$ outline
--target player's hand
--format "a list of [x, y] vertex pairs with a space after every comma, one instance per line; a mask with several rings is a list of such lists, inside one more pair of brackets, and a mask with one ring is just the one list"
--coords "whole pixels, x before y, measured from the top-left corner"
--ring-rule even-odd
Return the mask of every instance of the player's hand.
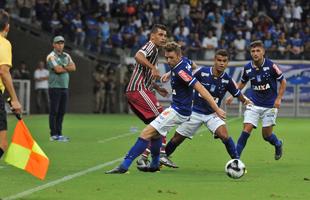
[[230, 95], [230, 96], [226, 98], [226, 101], [225, 101], [227, 105], [230, 105], [231, 104], [233, 100], [233, 96]]
[[154, 68], [153, 68], [151, 72], [152, 79], [155, 80], [161, 79], [160, 78], [160, 74], [158, 69]]
[[22, 107], [19, 101], [17, 100], [13, 101], [15, 100], [11, 100], [11, 108], [12, 112], [14, 112], [16, 114], [21, 114], [22, 110]]
[[218, 116], [219, 117], [223, 120], [227, 119], [226, 118], [226, 112], [220, 108], [216, 111], [216, 113]]
[[155, 90], [162, 96], [165, 97], [167, 97], [169, 93], [167, 89], [161, 87]]
[[252, 104], [253, 106], [253, 102], [249, 99], [246, 97], [245, 98], [245, 102], [244, 100], [243, 104], [246, 105]]
[[159, 80], [163, 83], [165, 83], [169, 81], [171, 73], [171, 71], [168, 72], [162, 75], [161, 79]]
[[274, 108], [275, 108], [279, 109], [281, 104], [281, 102], [282, 100], [278, 98], [277, 97], [274, 103]]

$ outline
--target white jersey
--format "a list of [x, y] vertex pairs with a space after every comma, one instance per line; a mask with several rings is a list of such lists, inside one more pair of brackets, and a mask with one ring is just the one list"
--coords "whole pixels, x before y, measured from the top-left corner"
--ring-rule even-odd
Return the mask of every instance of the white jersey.
[[[49, 71], [46, 69], [36, 69], [34, 73], [34, 78], [37, 79], [45, 77], [48, 77], [49, 75]], [[46, 80], [35, 80], [35, 89], [48, 89], [48, 79]]]

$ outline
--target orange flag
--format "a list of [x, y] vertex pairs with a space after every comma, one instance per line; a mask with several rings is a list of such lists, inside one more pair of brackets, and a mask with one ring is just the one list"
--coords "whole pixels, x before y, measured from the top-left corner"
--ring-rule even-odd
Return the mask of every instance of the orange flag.
[[31, 134], [23, 121], [24, 120], [19, 120], [14, 131], [11, 144], [10, 144], [6, 154], [5, 160], [7, 163], [24, 170], [42, 180], [45, 178], [48, 168], [49, 162], [48, 158], [35, 141], [32, 137]]

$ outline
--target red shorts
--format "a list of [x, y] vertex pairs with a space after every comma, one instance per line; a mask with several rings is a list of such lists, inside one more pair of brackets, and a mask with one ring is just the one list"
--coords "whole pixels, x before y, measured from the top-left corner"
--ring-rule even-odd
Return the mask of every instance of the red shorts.
[[133, 112], [146, 124], [148, 124], [160, 114], [163, 110], [162, 106], [159, 103], [154, 93], [148, 90], [144, 90], [140, 91], [134, 91], [126, 92], [127, 99], [130, 106]]

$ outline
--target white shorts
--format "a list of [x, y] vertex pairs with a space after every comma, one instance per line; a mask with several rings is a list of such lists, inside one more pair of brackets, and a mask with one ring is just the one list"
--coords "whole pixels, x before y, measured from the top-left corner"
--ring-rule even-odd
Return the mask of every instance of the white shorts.
[[261, 117], [262, 121], [262, 127], [267, 127], [272, 126], [276, 124], [276, 120], [278, 112], [278, 109], [276, 108], [269, 108], [261, 107], [253, 105], [247, 105], [244, 114], [244, 122], [242, 123], [248, 123], [252, 124], [255, 128], [258, 126], [258, 121]]
[[190, 116], [190, 120], [183, 123], [179, 126], [176, 130], [179, 134], [188, 138], [193, 138], [196, 132], [203, 123], [214, 135], [215, 133], [215, 132], [220, 126], [225, 125], [225, 122], [221, 119], [214, 113], [208, 115], [200, 114], [196, 112], [192, 112], [192, 115]]
[[177, 125], [181, 124], [189, 120], [190, 116], [185, 116], [181, 115], [174, 110], [174, 109], [170, 107], [166, 109], [149, 124], [156, 129], [162, 136], [166, 136], [169, 130]]

